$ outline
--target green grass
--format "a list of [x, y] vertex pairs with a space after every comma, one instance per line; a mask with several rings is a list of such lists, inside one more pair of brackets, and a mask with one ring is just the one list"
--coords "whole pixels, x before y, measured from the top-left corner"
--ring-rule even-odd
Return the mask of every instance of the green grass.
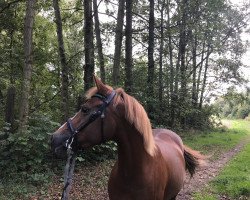
[[248, 144], [242, 151], [242, 152], [232, 159], [230, 163], [224, 169], [219, 175], [212, 183], [214, 187], [219, 193], [223, 193], [227, 194], [231, 197], [235, 197], [234, 198], [242, 196], [246, 196], [250, 197], [250, 144]]
[[210, 194], [207, 194], [203, 192], [204, 193], [195, 193], [193, 197], [194, 197], [195, 200], [216, 200], [218, 199], [214, 196]]
[[[210, 200], [219, 199], [219, 195], [224, 195], [232, 199], [250, 199], [250, 143], [248, 143], [237, 156], [234, 157], [221, 172], [202, 192], [194, 194], [194, 200]], [[246, 121], [235, 121], [231, 129], [236, 130], [240, 133], [242, 133], [250, 135], [250, 123]]]
[[213, 159], [218, 159], [221, 154], [222, 153], [226, 151], [227, 151], [235, 146], [243, 139], [249, 134], [248, 130], [250, 130], [250, 124], [248, 121], [238, 120], [227, 120], [227, 123], [231, 123], [231, 128], [229, 129], [221, 128], [211, 132], [191, 133], [183, 134], [183, 138], [184, 144], [185, 144], [193, 148], [202, 152], [202, 153], [211, 155], [212, 160]]

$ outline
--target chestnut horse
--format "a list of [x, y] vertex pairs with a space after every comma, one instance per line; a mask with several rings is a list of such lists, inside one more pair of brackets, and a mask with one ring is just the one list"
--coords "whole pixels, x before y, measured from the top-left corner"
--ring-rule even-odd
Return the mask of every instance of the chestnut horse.
[[[88, 91], [86, 95], [87, 99], [78, 113], [66, 123], [59, 128], [52, 136], [52, 147], [56, 154], [62, 154], [65, 150], [65, 141], [69, 142], [69, 139], [75, 149], [85, 149], [109, 140], [115, 141], [118, 145], [118, 159], [113, 168], [109, 179], [108, 188], [109, 198], [112, 200], [168, 200], [175, 199], [183, 185], [186, 168], [192, 176], [196, 168], [205, 157], [198, 152], [191, 149], [183, 145], [181, 138], [175, 133], [166, 129], [152, 129], [150, 121], [143, 107], [137, 100], [120, 89], [113, 90], [110, 86], [105, 85], [94, 76], [96, 86]], [[74, 134], [74, 141], [71, 140]]]

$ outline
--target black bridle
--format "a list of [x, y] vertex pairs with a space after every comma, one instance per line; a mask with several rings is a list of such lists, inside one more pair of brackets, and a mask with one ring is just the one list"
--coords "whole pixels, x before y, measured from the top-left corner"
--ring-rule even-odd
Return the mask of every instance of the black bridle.
[[116, 94], [117, 93], [113, 90], [111, 94], [110, 95], [106, 97], [100, 94], [96, 94], [91, 97], [92, 98], [96, 97], [103, 101], [103, 104], [95, 111], [91, 113], [87, 121], [79, 126], [79, 127], [75, 129], [73, 126], [72, 121], [73, 120], [69, 119], [67, 121], [67, 126], [70, 131], [71, 135], [66, 141], [65, 146], [66, 148], [71, 149], [72, 149], [72, 145], [75, 140], [77, 144], [76, 138], [77, 134], [82, 130], [84, 129], [93, 122], [99, 117], [101, 117], [101, 143], [105, 141], [103, 128], [104, 124], [103, 120], [105, 117], [105, 111], [108, 106], [113, 99]]

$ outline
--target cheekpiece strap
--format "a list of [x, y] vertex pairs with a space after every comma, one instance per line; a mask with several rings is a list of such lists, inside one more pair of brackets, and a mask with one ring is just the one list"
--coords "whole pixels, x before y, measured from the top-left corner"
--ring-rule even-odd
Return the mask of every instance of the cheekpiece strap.
[[75, 129], [74, 129], [72, 124], [72, 120], [69, 118], [67, 121], [67, 125], [69, 130], [70, 130], [72, 134], [75, 133]]

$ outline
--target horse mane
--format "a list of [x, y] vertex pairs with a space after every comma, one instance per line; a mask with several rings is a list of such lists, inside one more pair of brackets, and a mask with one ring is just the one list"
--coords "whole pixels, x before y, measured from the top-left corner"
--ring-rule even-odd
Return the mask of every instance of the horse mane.
[[[123, 103], [125, 108], [125, 118], [129, 123], [135, 127], [138, 132], [142, 135], [144, 143], [144, 147], [146, 151], [149, 155], [153, 156], [155, 155], [156, 147], [152, 132], [152, 127], [150, 121], [146, 112], [142, 105], [133, 97], [127, 94], [122, 88], [115, 89], [117, 94], [114, 99], [113, 105], [116, 107], [119, 103]], [[99, 91], [96, 87], [94, 87], [87, 91], [86, 96], [88, 98], [89, 98]], [[108, 88], [112, 88], [110, 87], [108, 86]]]
[[[119, 98], [123, 103], [125, 107], [125, 119], [136, 128], [138, 132], [142, 135], [144, 142], [144, 147], [146, 151], [149, 155], [154, 156], [155, 154], [156, 147], [152, 132], [152, 127], [150, 121], [146, 112], [142, 105], [133, 97], [127, 94], [123, 89], [119, 88], [116, 91], [118, 95], [114, 102], [114, 104], [118, 104]], [[120, 97], [120, 98], [117, 97], [121, 96]]]

